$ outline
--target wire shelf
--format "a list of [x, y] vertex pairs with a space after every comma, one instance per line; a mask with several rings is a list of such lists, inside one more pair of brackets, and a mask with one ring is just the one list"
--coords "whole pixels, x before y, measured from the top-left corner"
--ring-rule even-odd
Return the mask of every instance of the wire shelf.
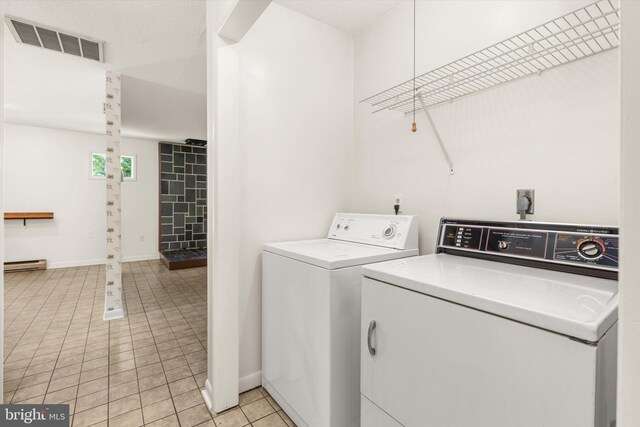
[[[511, 81], [613, 49], [619, 47], [620, 10], [609, 0], [601, 0], [531, 29], [460, 59], [416, 77], [415, 81], [416, 89], [415, 96], [421, 95], [427, 108]], [[413, 79], [360, 101], [372, 105], [375, 113], [385, 110], [396, 110], [408, 114], [414, 111]], [[416, 101], [416, 111], [422, 106]]]

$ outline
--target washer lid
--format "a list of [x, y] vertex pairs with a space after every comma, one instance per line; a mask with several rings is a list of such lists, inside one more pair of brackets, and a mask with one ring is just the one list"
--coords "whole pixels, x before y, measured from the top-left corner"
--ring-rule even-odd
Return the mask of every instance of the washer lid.
[[591, 342], [597, 342], [602, 336], [617, 320], [618, 294], [618, 285], [616, 281], [482, 260], [444, 254], [417, 257], [367, 266], [363, 268], [364, 276], [395, 285], [414, 291], [446, 300], [562, 334]]
[[418, 255], [418, 249], [403, 250], [339, 241], [331, 239], [318, 239], [312, 240], [267, 244], [262, 247], [265, 251], [277, 254], [327, 269], [335, 269], [373, 263], [405, 257]]

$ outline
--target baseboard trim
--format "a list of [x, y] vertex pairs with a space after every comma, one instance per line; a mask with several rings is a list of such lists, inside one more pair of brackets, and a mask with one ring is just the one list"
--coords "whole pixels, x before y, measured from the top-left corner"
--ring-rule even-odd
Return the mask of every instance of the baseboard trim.
[[53, 269], [66, 268], [86, 266], [97, 265], [102, 265], [106, 263], [106, 259], [92, 259], [88, 260], [67, 261], [57, 262], [48, 262], [48, 269]]
[[121, 309], [111, 310], [109, 311], [105, 310], [103, 318], [103, 320], [107, 321], [112, 320], [123, 318], [124, 318], [124, 313], [123, 309], [119, 308]]
[[209, 381], [209, 379], [208, 378], [205, 382], [205, 387], [201, 392], [205, 404], [209, 410], [212, 410], [213, 406], [213, 390], [211, 385]]
[[[94, 265], [102, 265], [106, 263], [106, 259], [92, 259], [88, 260], [67, 261], [57, 262], [48, 262], [48, 269], [68, 268], [75, 267], [89, 266]], [[127, 257], [122, 258], [122, 262], [134, 262], [139, 261], [156, 260], [160, 258], [158, 252], [153, 254], [135, 256]]]
[[123, 257], [122, 261], [125, 262], [133, 262], [140, 261], [155, 260], [159, 259], [159, 253], [154, 253], [156, 254], [148, 255], [144, 255], [127, 257]]
[[260, 386], [262, 383], [262, 378], [261, 371], [257, 371], [239, 379], [239, 392], [242, 393]]

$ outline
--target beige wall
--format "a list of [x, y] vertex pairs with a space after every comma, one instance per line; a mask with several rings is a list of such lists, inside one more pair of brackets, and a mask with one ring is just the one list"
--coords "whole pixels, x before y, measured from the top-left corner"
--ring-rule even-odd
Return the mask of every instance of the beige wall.
[[[4, 224], [4, 220], [0, 225], [0, 360], [4, 360], [4, 355], [3, 351], [4, 347], [4, 317]], [[4, 135], [4, 88], [0, 86], [0, 165], [3, 165]], [[0, 84], [4, 85], [4, 37], [5, 27], [3, 24], [0, 30]], [[4, 212], [4, 167], [0, 173], [0, 212]], [[0, 372], [0, 395], [3, 395], [3, 368]], [[0, 0], [0, 16], [4, 16], [4, 6]]]
[[[370, 105], [356, 103], [355, 124], [354, 210], [366, 212], [392, 212], [394, 194], [403, 194], [403, 212], [420, 216], [421, 254], [434, 251], [438, 222], [441, 216], [472, 217], [480, 219], [516, 219], [516, 188], [536, 189], [536, 220], [618, 225], [619, 195], [619, 136], [618, 51], [615, 50], [492, 89], [432, 109], [432, 116], [455, 164], [455, 175], [451, 175], [424, 114], [417, 114], [418, 132], [411, 134], [411, 118], [396, 112], [383, 112], [372, 115]], [[511, 1], [478, 1], [417, 2], [418, 33], [417, 66], [418, 73], [432, 69], [587, 4], [592, 1]], [[355, 94], [358, 101], [409, 79], [411, 75], [411, 33], [412, 3], [405, 2], [355, 38]]]
[[640, 122], [638, 118], [640, 114], [640, 39], [640, 2], [633, 0], [624, 0], [622, 5], [621, 99], [622, 105], [621, 137], [622, 135], [621, 188], [622, 203], [621, 210], [622, 244], [621, 253], [620, 302], [619, 357], [618, 386], [618, 427], [640, 427], [640, 262], [640, 245], [640, 168]]
[[261, 252], [263, 243], [324, 237], [334, 214], [350, 208], [353, 128], [353, 42], [349, 35], [272, 3], [239, 43], [219, 50], [217, 59], [223, 85], [217, 95], [217, 131], [216, 152], [218, 168], [213, 179], [217, 181], [215, 234], [221, 238], [219, 257], [226, 260], [225, 271], [237, 263], [237, 271], [229, 271], [226, 280], [237, 280], [239, 285], [240, 390], [256, 387], [261, 381]]

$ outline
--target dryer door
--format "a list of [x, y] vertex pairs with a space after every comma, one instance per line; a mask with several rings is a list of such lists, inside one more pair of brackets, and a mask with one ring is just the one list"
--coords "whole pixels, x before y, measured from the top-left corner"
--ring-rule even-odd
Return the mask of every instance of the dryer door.
[[[365, 277], [363, 285], [361, 336], [361, 394], [403, 425], [409, 427], [433, 426], [444, 427], [583, 427], [594, 426], [597, 348], [571, 340], [567, 337], [377, 281]], [[368, 419], [367, 406], [362, 406], [362, 419]]]

